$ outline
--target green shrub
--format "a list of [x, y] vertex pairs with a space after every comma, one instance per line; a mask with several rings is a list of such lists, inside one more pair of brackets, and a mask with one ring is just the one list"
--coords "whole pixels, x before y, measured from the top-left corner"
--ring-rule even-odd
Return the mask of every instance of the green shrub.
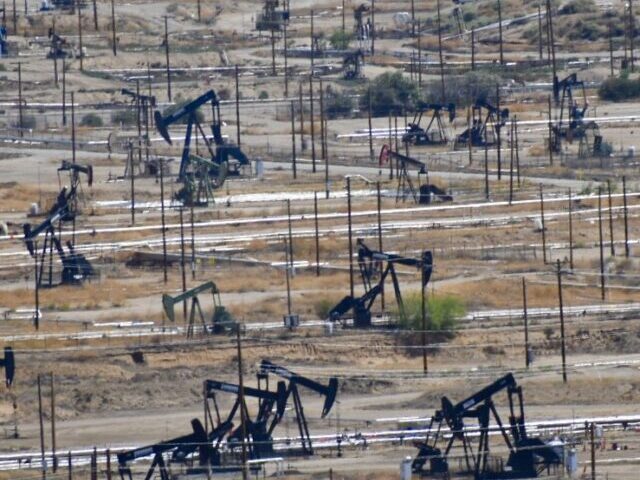
[[340, 29], [333, 32], [329, 39], [331, 45], [334, 49], [343, 50], [347, 49], [354, 36], [352, 32]]
[[589, 13], [597, 11], [597, 7], [594, 0], [571, 0], [562, 6], [559, 10], [559, 15], [566, 15], [580, 13]]
[[630, 79], [625, 75], [615, 78], [614, 77], [610, 78], [603, 82], [598, 91], [599, 97], [604, 100], [614, 101], [622, 101], [628, 99], [640, 97], [640, 79]]
[[82, 117], [80, 124], [81, 126], [94, 127], [102, 127], [103, 123], [102, 118], [98, 115], [94, 113], [88, 113]]
[[[426, 320], [427, 330], [441, 332], [451, 334], [457, 327], [458, 319], [466, 314], [466, 308], [464, 303], [460, 298], [453, 295], [437, 295], [433, 296], [428, 296], [426, 300]], [[404, 307], [404, 316], [398, 312], [400, 326], [405, 329], [410, 330], [422, 330], [422, 309], [421, 296], [420, 292], [414, 292], [403, 299]]]
[[324, 297], [325, 298], [320, 298], [313, 303], [313, 309], [317, 317], [321, 319], [327, 319], [331, 310], [338, 302], [334, 298], [330, 298]]
[[111, 113], [111, 120], [112, 124], [117, 125], [129, 126], [137, 124], [137, 115], [135, 110], [128, 109], [126, 110], [121, 110]]
[[269, 97], [268, 91], [262, 90], [259, 94], [258, 98], [262, 100], [268, 99]]
[[354, 106], [353, 98], [348, 93], [337, 91], [329, 86], [326, 88], [324, 100], [325, 102], [325, 111], [329, 119], [334, 119], [340, 117], [348, 117], [350, 116]]
[[[22, 128], [25, 129], [35, 129], [37, 124], [36, 116], [32, 115], [23, 115], [22, 120]], [[16, 127], [20, 127], [20, 123], [18, 118], [15, 124]]]
[[[376, 77], [370, 84], [372, 114], [375, 116], [387, 116], [390, 114], [402, 115], [403, 110], [410, 110], [414, 108], [416, 103], [420, 97], [419, 91], [416, 83], [403, 76], [400, 72], [391, 73], [387, 72]], [[368, 92], [365, 88], [360, 97], [360, 110], [366, 112], [368, 108]]]
[[441, 84], [440, 80], [434, 81], [427, 84], [425, 92], [425, 98], [427, 102], [432, 103], [453, 103], [459, 108], [473, 104], [478, 99], [495, 103], [496, 86], [500, 84], [501, 78], [497, 75], [491, 73], [478, 71], [472, 71], [458, 76], [452, 75], [448, 76], [445, 86], [445, 101], [441, 102]]

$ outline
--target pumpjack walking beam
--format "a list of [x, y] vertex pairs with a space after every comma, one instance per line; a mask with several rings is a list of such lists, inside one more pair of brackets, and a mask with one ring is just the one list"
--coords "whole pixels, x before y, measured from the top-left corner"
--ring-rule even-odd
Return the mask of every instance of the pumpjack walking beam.
[[61, 230], [61, 223], [74, 221], [77, 211], [77, 199], [76, 194], [79, 184], [73, 184], [69, 190], [65, 187], [59, 193], [56, 203], [51, 209], [46, 219], [39, 225], [34, 228], [28, 222], [23, 225], [24, 238], [25, 244], [31, 256], [36, 256], [35, 241], [40, 234], [45, 233], [38, 271], [39, 286], [44, 286], [44, 267], [47, 260], [47, 253], [49, 258], [49, 274], [46, 282], [48, 287], [54, 286], [53, 277], [53, 250], [57, 252], [63, 265], [62, 278], [62, 283], [67, 284], [81, 282], [94, 274], [93, 268], [84, 256], [75, 252], [74, 247], [71, 242], [66, 242], [70, 254], [65, 254], [64, 249], [55, 229]]
[[[270, 434], [267, 430], [267, 423], [271, 415], [282, 419], [286, 406], [287, 400], [285, 381], [279, 381], [276, 392], [245, 386], [241, 389], [240, 385], [214, 380], [206, 380], [204, 384], [206, 412], [207, 418], [211, 425], [218, 425], [217, 430], [229, 432], [234, 426], [233, 421], [239, 410], [241, 410], [241, 424], [227, 437], [227, 445], [232, 449], [242, 443], [244, 431], [247, 435], [250, 458], [254, 459], [263, 458], [273, 455], [273, 441]], [[222, 392], [236, 395], [236, 399], [228, 415], [224, 420], [220, 417], [218, 404], [216, 398], [216, 392]], [[257, 398], [261, 400], [259, 412], [255, 419], [251, 421], [246, 402], [247, 397]], [[224, 434], [218, 436], [213, 446], [213, 460], [219, 459], [219, 447], [223, 439]], [[208, 399], [211, 399], [216, 413], [217, 423], [213, 421]], [[246, 424], [243, 428], [242, 418], [246, 419]], [[245, 401], [241, 403], [241, 397]], [[275, 413], [272, 411], [275, 405]]]
[[[558, 452], [538, 438], [528, 438], [525, 425], [523, 396], [521, 387], [517, 385], [513, 375], [509, 373], [460, 402], [454, 404], [446, 397], [442, 397], [442, 408], [435, 413], [431, 420], [429, 430], [432, 431], [434, 424], [438, 424], [435, 434], [416, 444], [419, 452], [412, 465], [413, 473], [447, 475], [449, 471], [448, 458], [455, 441], [460, 441], [463, 448], [465, 463], [476, 479], [481, 480], [489, 478], [507, 478], [520, 479], [537, 477], [542, 471], [553, 465], [559, 465], [561, 460]], [[489, 426], [491, 415], [495, 420], [509, 452], [509, 457], [506, 464], [511, 470], [498, 471], [489, 464]], [[493, 397], [502, 390], [507, 390], [509, 405], [509, 428], [504, 425], [497, 411]], [[477, 419], [479, 426], [479, 438], [475, 453], [464, 422], [468, 417]], [[442, 431], [443, 422], [450, 428], [451, 434], [443, 453], [437, 446], [439, 440], [443, 438]], [[428, 470], [424, 469], [428, 461], [430, 465]]]
[[[449, 139], [442, 117], [442, 112], [446, 110], [448, 114], [449, 123], [454, 122], [456, 115], [456, 109], [455, 104], [451, 103], [447, 105], [424, 103], [419, 103], [412, 122], [408, 124], [407, 132], [402, 137], [403, 143], [407, 143], [415, 145], [438, 145], [447, 144]], [[425, 114], [431, 111], [433, 112], [430, 120], [426, 128], [421, 127], [421, 122]]]
[[358, 264], [365, 292], [361, 297], [354, 298], [349, 294], [330, 310], [328, 317], [330, 321], [335, 321], [345, 317], [343, 316], [353, 309], [354, 327], [371, 327], [371, 308], [377, 297], [383, 289], [386, 278], [390, 273], [400, 317], [405, 317], [405, 311], [395, 266], [397, 264], [415, 267], [422, 271], [422, 276], [423, 287], [427, 285], [432, 273], [433, 265], [432, 251], [423, 251], [421, 258], [409, 258], [394, 254], [371, 250], [365, 245], [363, 239], [357, 239], [358, 251]]
[[[218, 334], [227, 331], [234, 331], [239, 327], [222, 304], [220, 298], [220, 291], [214, 282], [208, 281], [183, 293], [173, 296], [164, 293], [162, 297], [163, 308], [166, 315], [171, 322], [175, 321], [174, 305], [191, 300], [187, 337], [193, 337], [197, 314], [201, 324], [203, 333], [211, 333]], [[213, 304], [213, 312], [209, 321], [205, 317], [198, 294], [211, 292]]]
[[[382, 167], [384, 163], [391, 162], [391, 167], [395, 159], [396, 167], [396, 176], [397, 180], [396, 201], [402, 200], [404, 202], [410, 193], [415, 203], [424, 204], [429, 204], [432, 200], [447, 201], [452, 201], [453, 197], [443, 190], [435, 185], [429, 183], [429, 178], [427, 166], [425, 163], [411, 157], [392, 150], [390, 146], [385, 144], [381, 150], [379, 158], [379, 165]], [[410, 175], [409, 170], [412, 167], [417, 169], [417, 174], [418, 188], [416, 189]], [[426, 183], [421, 183], [421, 177], [425, 175]]]
[[[203, 204], [208, 202], [200, 202], [192, 195], [197, 190], [212, 190], [218, 188], [223, 184], [227, 174], [238, 175], [241, 167], [250, 166], [251, 162], [241, 149], [236, 145], [224, 141], [221, 131], [222, 124], [221, 120], [219, 99], [212, 89], [196, 99], [164, 117], [156, 110], [154, 116], [156, 127], [163, 138], [171, 145], [172, 141], [167, 127], [187, 117], [187, 125], [181, 157], [181, 162], [178, 177], [178, 181], [185, 183], [185, 188], [189, 187], [180, 200], [190, 205]], [[205, 159], [191, 154], [190, 144], [194, 128], [199, 131], [211, 158]], [[198, 109], [208, 103], [212, 106], [212, 122], [211, 127], [212, 139], [206, 134], [198, 118]], [[205, 186], [193, 186], [194, 182], [208, 184]], [[209, 181], [213, 178], [217, 178], [217, 182]]]
[[[575, 138], [581, 141], [581, 156], [597, 155], [602, 145], [602, 140], [597, 123], [593, 121], [585, 122], [584, 119], [588, 106], [584, 82], [577, 79], [577, 74], [573, 73], [560, 81], [554, 77], [553, 91], [555, 102], [560, 105], [560, 112], [557, 120], [551, 129], [552, 137], [549, 141], [549, 146], [552, 151], [558, 153], [562, 152], [562, 141], [567, 140], [570, 144]], [[580, 90], [579, 95], [575, 95], [574, 89]], [[578, 104], [577, 96], [582, 99]]]
[[456, 137], [454, 148], [464, 147], [468, 147], [469, 143], [474, 146], [492, 146], [497, 142], [498, 130], [504, 126], [509, 118], [509, 108], [499, 109], [483, 99], [477, 99], [473, 106], [472, 111], [471, 126]]
[[153, 459], [145, 477], [146, 480], [151, 479], [158, 467], [161, 480], [171, 480], [171, 476], [163, 454], [171, 453], [171, 459], [182, 462], [190, 455], [199, 450], [199, 461], [200, 465], [207, 465], [209, 462], [209, 456], [211, 453], [211, 447], [204, 429], [201, 423], [198, 419], [193, 419], [191, 422], [193, 433], [155, 444], [120, 453], [117, 456], [119, 465], [118, 470], [121, 480], [133, 480], [131, 468], [128, 464], [136, 460], [153, 455]]
[[[301, 446], [304, 454], [309, 455], [313, 455], [313, 449], [307, 421], [305, 416], [301, 398], [298, 389], [298, 385], [302, 386], [325, 396], [321, 418], [325, 418], [329, 413], [336, 399], [338, 387], [338, 381], [336, 377], [331, 377], [328, 385], [324, 385], [295, 373], [281, 366], [276, 365], [268, 360], [262, 360], [260, 367], [260, 372], [264, 374], [274, 374], [289, 381], [286, 393], [287, 399], [292, 396], [300, 438]], [[271, 436], [280, 419], [276, 417], [272, 422], [268, 431]]]

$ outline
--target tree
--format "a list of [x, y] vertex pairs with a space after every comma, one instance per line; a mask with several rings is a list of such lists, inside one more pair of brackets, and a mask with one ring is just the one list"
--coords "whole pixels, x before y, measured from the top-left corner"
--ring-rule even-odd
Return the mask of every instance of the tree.
[[334, 119], [340, 117], [348, 117], [350, 116], [354, 106], [354, 102], [352, 96], [348, 93], [335, 90], [331, 86], [327, 86], [324, 99], [325, 101], [325, 111], [329, 119]]
[[101, 117], [95, 113], [88, 113], [82, 117], [80, 124], [81, 126], [92, 127], [103, 127], [103, 122]]
[[349, 47], [349, 43], [353, 40], [354, 36], [352, 32], [344, 31], [341, 29], [334, 31], [331, 35], [329, 40], [331, 45], [334, 49], [340, 50], [344, 50]]
[[[409, 110], [413, 109], [420, 96], [417, 84], [406, 78], [399, 72], [392, 73], [388, 72], [376, 77], [370, 84], [372, 114], [375, 116], [388, 116], [390, 113], [398, 115], [402, 114], [403, 110]], [[360, 110], [366, 112], [368, 108], [368, 94], [369, 90], [365, 89], [360, 96]]]

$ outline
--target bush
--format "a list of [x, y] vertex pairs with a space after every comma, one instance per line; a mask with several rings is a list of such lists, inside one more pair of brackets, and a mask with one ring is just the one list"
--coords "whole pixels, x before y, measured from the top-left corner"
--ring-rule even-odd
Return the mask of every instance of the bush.
[[620, 101], [633, 98], [640, 97], [640, 79], [630, 79], [625, 75], [617, 78], [612, 77], [603, 82], [598, 91], [599, 97], [604, 100], [614, 101]]
[[259, 94], [258, 98], [262, 100], [268, 99], [269, 97], [268, 91], [262, 90]]
[[317, 317], [321, 319], [327, 319], [331, 310], [338, 302], [335, 298], [324, 298], [320, 298], [313, 303], [313, 309]]
[[354, 106], [354, 102], [352, 97], [346, 93], [334, 90], [331, 86], [328, 86], [326, 90], [324, 99], [325, 101], [325, 111], [329, 119], [334, 119], [340, 117], [348, 117], [350, 116]]
[[329, 39], [330, 43], [334, 49], [340, 50], [344, 50], [348, 48], [350, 42], [353, 40], [354, 36], [352, 32], [348, 31], [343, 31], [340, 29], [333, 32]]
[[113, 112], [111, 116], [111, 120], [112, 124], [117, 125], [121, 125], [126, 126], [135, 125], [137, 122], [137, 115], [135, 111], [130, 109], [122, 110]]
[[579, 13], [589, 13], [597, 11], [597, 7], [594, 0], [572, 0], [563, 5], [559, 10], [559, 14], [564, 15], [574, 14]]
[[[23, 115], [22, 120], [22, 128], [25, 129], [35, 129], [37, 124], [36, 116], [32, 115]], [[19, 119], [17, 119], [15, 125], [16, 127], [20, 127]]]
[[[411, 81], [398, 72], [392, 73], [388, 72], [378, 76], [372, 81], [370, 86], [372, 115], [377, 116], [387, 116], [390, 114], [402, 115], [403, 110], [412, 110], [420, 97], [419, 91], [416, 83]], [[365, 88], [360, 97], [360, 109], [366, 112], [368, 108], [368, 92]]]
[[[457, 325], [458, 319], [466, 314], [466, 308], [463, 301], [460, 298], [453, 295], [437, 295], [427, 297], [426, 308], [426, 318], [427, 330], [441, 332], [451, 336]], [[405, 329], [412, 330], [422, 330], [422, 325], [421, 296], [420, 292], [415, 292], [403, 299], [405, 315], [399, 315], [400, 326]]]
[[102, 127], [103, 123], [102, 118], [98, 115], [94, 113], [88, 113], [82, 117], [80, 124], [81, 126], [94, 127]]
[[441, 84], [440, 80], [431, 82], [426, 86], [425, 97], [426, 101], [430, 103], [453, 103], [459, 108], [473, 104], [477, 99], [488, 101], [493, 105], [496, 91], [496, 85], [500, 85], [501, 79], [498, 75], [485, 72], [476, 72], [472, 71], [459, 76], [448, 76], [445, 87], [445, 101], [441, 102]]

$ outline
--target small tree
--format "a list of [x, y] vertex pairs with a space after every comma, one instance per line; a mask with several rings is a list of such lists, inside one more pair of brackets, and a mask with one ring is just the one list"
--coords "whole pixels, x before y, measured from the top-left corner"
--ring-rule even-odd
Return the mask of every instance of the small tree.
[[[403, 110], [412, 110], [420, 96], [417, 84], [404, 76], [399, 72], [386, 72], [376, 77], [370, 84], [372, 114], [376, 116], [387, 116], [390, 114], [402, 114]], [[361, 91], [360, 102], [360, 110], [366, 112], [368, 109], [368, 90]]]
[[354, 106], [353, 98], [347, 93], [335, 90], [328, 85], [325, 95], [325, 110], [328, 118], [333, 119], [340, 117], [348, 117], [350, 116]]
[[98, 115], [94, 113], [88, 113], [82, 117], [80, 124], [81, 126], [92, 127], [102, 127], [103, 123], [102, 118]]
[[331, 46], [335, 49], [339, 50], [343, 50], [347, 49], [354, 36], [352, 32], [346, 31], [340, 29], [333, 32], [329, 39]]
[[[466, 314], [466, 308], [463, 301], [460, 298], [453, 295], [438, 295], [426, 297], [426, 324], [427, 330], [441, 332], [447, 336], [451, 335], [457, 326], [458, 319]], [[400, 325], [403, 328], [410, 330], [422, 330], [422, 298], [420, 292], [414, 292], [403, 299], [404, 309], [404, 316], [398, 312]]]

